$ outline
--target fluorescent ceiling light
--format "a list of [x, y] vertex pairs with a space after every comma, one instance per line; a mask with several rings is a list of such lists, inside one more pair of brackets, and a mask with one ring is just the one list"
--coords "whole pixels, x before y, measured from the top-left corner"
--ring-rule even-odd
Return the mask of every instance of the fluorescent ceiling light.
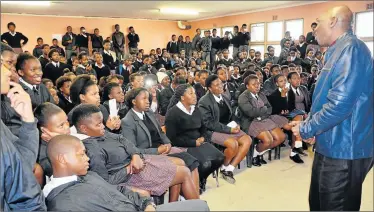
[[51, 4], [51, 2], [49, 1], [1, 1], [1, 4], [5, 3], [6, 4], [22, 5], [39, 6], [50, 6]]
[[160, 9], [161, 14], [162, 13], [168, 14], [172, 14], [189, 15], [198, 15], [199, 13], [199, 12], [191, 10], [185, 9], [169, 8], [164, 8]]

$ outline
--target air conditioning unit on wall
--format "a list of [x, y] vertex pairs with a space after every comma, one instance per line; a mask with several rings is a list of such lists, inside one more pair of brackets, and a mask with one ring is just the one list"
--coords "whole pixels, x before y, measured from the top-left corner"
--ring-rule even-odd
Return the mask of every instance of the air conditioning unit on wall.
[[178, 28], [179, 28], [183, 30], [187, 30], [191, 29], [191, 25], [185, 25], [181, 22], [183, 21], [179, 21], [177, 22]]

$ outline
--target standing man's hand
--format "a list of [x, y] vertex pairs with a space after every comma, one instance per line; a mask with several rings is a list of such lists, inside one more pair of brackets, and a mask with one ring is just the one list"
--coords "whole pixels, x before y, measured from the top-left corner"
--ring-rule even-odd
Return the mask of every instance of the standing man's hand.
[[296, 136], [300, 136], [300, 125], [301, 121], [293, 121], [291, 122], [290, 123], [291, 127], [292, 125], [292, 131], [295, 137]]

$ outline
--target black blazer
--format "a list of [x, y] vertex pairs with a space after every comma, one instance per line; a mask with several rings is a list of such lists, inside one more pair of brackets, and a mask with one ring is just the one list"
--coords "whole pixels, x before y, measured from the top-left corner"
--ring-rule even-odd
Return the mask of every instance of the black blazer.
[[197, 84], [193, 84], [195, 85], [193, 86], [195, 90], [197, 98], [197, 101], [201, 100], [199, 99], [201, 98], [206, 94], [206, 90], [204, 88], [200, 83], [195, 83]]
[[49, 92], [46, 86], [43, 84], [38, 85], [38, 92], [36, 93], [26, 85], [24, 83], [20, 82], [19, 83], [22, 87], [30, 96], [32, 102], [32, 106], [33, 110], [38, 106], [43, 103], [45, 102], [49, 102], [55, 104], [55, 102], [52, 96]]
[[277, 115], [281, 114], [282, 110], [288, 110], [291, 112], [293, 110], [289, 110], [288, 97], [282, 97], [280, 92], [279, 89], [276, 89], [272, 94], [268, 96], [268, 100], [270, 103], [272, 107], [272, 114], [276, 114]]
[[237, 100], [239, 99], [237, 99], [235, 94], [237, 90], [237, 89], [234, 83], [228, 82], [227, 83], [227, 90], [229, 91], [230, 95], [230, 99], [228, 99], [229, 102], [231, 107], [233, 107], [237, 106]]
[[75, 107], [75, 103], [74, 105], [73, 103], [68, 101], [63, 95], [63, 94], [60, 93], [62, 92], [58, 92], [57, 94], [59, 98], [59, 102], [58, 106], [65, 111], [66, 114], [70, 114], [68, 113]]
[[103, 52], [102, 54], [103, 58], [103, 63], [108, 66], [109, 66], [110, 70], [115, 70], [116, 64], [114, 61], [113, 56], [111, 55], [109, 55]]
[[255, 118], [260, 117], [262, 118], [260, 119], [265, 119], [269, 117], [272, 113], [272, 107], [267, 98], [263, 93], [259, 93], [258, 95], [264, 103], [264, 106], [260, 108], [255, 107], [257, 101], [248, 90], [246, 90], [239, 96], [238, 105], [238, 116], [240, 120], [240, 125], [243, 130], [243, 131], [247, 131], [251, 123]]
[[[218, 104], [214, 98], [213, 94], [211, 92], [207, 92], [200, 100], [198, 106], [199, 109], [203, 120], [204, 125], [207, 127], [208, 131], [207, 133], [211, 135], [213, 132], [217, 132], [221, 133], [230, 134], [231, 130], [231, 128], [226, 125], [219, 122], [220, 116], [220, 110]], [[231, 120], [233, 112], [230, 103], [230, 101], [223, 96], [222, 97], [222, 98], [224, 102], [228, 107], [230, 112], [230, 120]]]
[[56, 80], [60, 77], [64, 75], [63, 71], [65, 68], [69, 68], [66, 64], [62, 63], [59, 63], [59, 67], [55, 67], [52, 63], [48, 63], [45, 67], [43, 71], [43, 78], [47, 78], [51, 80], [54, 85], [56, 85]]
[[[307, 88], [304, 86], [299, 86], [299, 90], [300, 90], [304, 97], [304, 103], [307, 114], [310, 110], [311, 106], [310, 95]], [[295, 94], [292, 89], [291, 87], [288, 93], [288, 110], [291, 111], [295, 109]]]
[[[134, 144], [139, 149], [140, 153], [154, 155], [158, 155], [158, 148], [152, 148], [152, 141], [150, 133], [147, 127], [134, 111], [131, 108], [126, 115], [121, 121], [122, 135]], [[150, 119], [157, 129], [162, 142], [165, 144], [171, 143], [168, 137], [164, 133], [161, 129], [160, 125], [157, 121], [154, 114], [151, 112], [145, 112], [145, 115]]]
[[144, 71], [148, 73], [149, 74], [155, 74], [157, 73], [157, 69], [153, 66], [147, 67], [149, 66], [145, 64], [141, 67], [140, 67], [139, 71]]
[[134, 72], [133, 70], [134, 73], [138, 71], [139, 71], [139, 69], [145, 64], [142, 62], [136, 61], [133, 63], [132, 64], [134, 67]]
[[115, 73], [124, 77], [123, 84], [128, 85], [126, 84], [130, 83], [130, 79], [129, 78], [131, 74], [132, 73], [133, 73], [135, 68], [133, 67], [135, 66], [131, 65], [131, 73], [130, 72], [129, 68], [124, 69], [123, 65], [121, 63], [120, 65], [116, 67], [115, 72]]
[[160, 115], [165, 116], [166, 114], [169, 103], [174, 93], [174, 92], [171, 87], [168, 87], [161, 90], [160, 94], [159, 103], [159, 107]]
[[171, 62], [172, 61], [168, 60], [165, 62], [162, 57], [158, 60], [157, 65], [157, 69], [159, 69], [163, 67], [164, 68], [167, 70], [170, 70], [171, 68]]

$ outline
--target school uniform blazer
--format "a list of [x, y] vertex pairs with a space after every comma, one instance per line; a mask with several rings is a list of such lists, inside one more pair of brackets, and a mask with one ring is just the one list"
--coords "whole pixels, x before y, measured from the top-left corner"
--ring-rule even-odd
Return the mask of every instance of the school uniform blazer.
[[35, 94], [33, 90], [20, 81], [19, 83], [22, 87], [30, 96], [32, 103], [32, 108], [34, 109], [41, 104], [45, 102], [49, 102], [55, 104], [55, 102], [53, 98], [44, 84], [40, 84], [38, 90], [38, 95]]
[[139, 68], [139, 71], [144, 71], [148, 73], [149, 74], [155, 74], [157, 73], [157, 69], [153, 66], [151, 65], [150, 69], [148, 66], [149, 65], [144, 64], [143, 66]]
[[272, 113], [272, 107], [267, 99], [267, 98], [263, 93], [259, 93], [258, 96], [264, 102], [264, 106], [260, 108], [257, 108], [256, 105], [257, 101], [248, 90], [246, 90], [239, 96], [238, 103], [239, 113], [238, 117], [240, 118], [240, 125], [244, 131], [247, 131], [251, 123], [255, 118], [260, 117], [261, 119], [265, 119], [269, 117]]
[[[310, 110], [311, 105], [310, 96], [309, 92], [305, 86], [299, 86], [299, 89], [302, 94], [303, 94], [304, 98], [304, 103], [306, 111], [304, 111], [308, 113]], [[295, 94], [291, 88], [288, 92], [288, 109], [290, 112], [295, 109], [296, 109], [295, 102]]]
[[[208, 131], [207, 133], [211, 135], [214, 131], [215, 132], [230, 134], [231, 130], [231, 128], [226, 125], [219, 122], [220, 116], [220, 110], [218, 104], [215, 99], [212, 93], [211, 92], [207, 92], [200, 100], [198, 106], [199, 109], [202, 116], [203, 122], [206, 127], [207, 127]], [[230, 120], [231, 120], [233, 112], [231, 107], [230, 102], [226, 97], [222, 96], [223, 101], [227, 106], [229, 109], [230, 115]]]
[[[137, 148], [139, 148], [140, 153], [147, 154], [158, 155], [158, 148], [152, 148], [152, 142], [150, 133], [148, 129], [141, 119], [135, 113], [132, 108], [121, 121], [122, 135], [130, 141], [134, 143]], [[162, 132], [160, 124], [157, 121], [154, 114], [151, 112], [145, 112], [145, 114], [151, 121], [155, 126], [158, 131], [160, 137], [163, 144], [167, 144], [171, 143], [168, 137]]]
[[161, 89], [159, 101], [160, 115], [165, 116], [167, 111], [168, 106], [172, 97], [174, 93], [173, 89], [169, 86], [170, 87], [164, 88], [162, 91]]
[[[270, 103], [272, 107], [272, 114], [276, 114], [277, 115], [281, 114], [282, 110], [288, 110], [291, 112], [292, 110], [289, 110], [289, 102], [289, 97], [282, 97], [280, 92], [279, 89], [276, 89], [269, 97], [268, 95], [268, 100]], [[292, 90], [289, 91], [293, 92]], [[288, 94], [289, 96], [289, 93]]]
[[200, 83], [196, 83], [193, 87], [194, 87], [196, 93], [197, 99], [197, 101], [199, 101], [201, 97], [202, 98], [206, 93], [206, 91]]

